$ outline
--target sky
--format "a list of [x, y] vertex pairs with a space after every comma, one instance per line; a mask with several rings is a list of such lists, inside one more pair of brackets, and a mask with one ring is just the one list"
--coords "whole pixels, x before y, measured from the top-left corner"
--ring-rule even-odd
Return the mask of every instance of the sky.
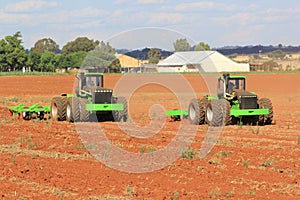
[[204, 42], [215, 48], [226, 46], [264, 45], [276, 45], [280, 44], [296, 46], [300, 45], [300, 0], [254, 0], [250, 1], [232, 0], [181, 1], [177, 0], [112, 0], [108, 1], [96, 0], [0, 0], [0, 39], [8, 35], [12, 35], [18, 31], [22, 34], [23, 45], [28, 49], [34, 46], [35, 42], [43, 38], [51, 38], [62, 48], [66, 43], [74, 40], [78, 37], [86, 37], [96, 40], [109, 42], [115, 48], [120, 48], [134, 49], [146, 47], [154, 47], [172, 50], [174, 40], [186, 37], [191, 45]]

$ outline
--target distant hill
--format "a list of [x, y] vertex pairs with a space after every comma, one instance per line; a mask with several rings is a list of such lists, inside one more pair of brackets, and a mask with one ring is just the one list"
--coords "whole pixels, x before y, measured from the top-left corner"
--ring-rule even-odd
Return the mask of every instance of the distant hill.
[[[257, 45], [253, 46], [227, 46], [219, 48], [212, 48], [212, 50], [217, 51], [223, 54], [223, 55], [227, 55], [238, 54], [238, 55], [245, 54], [249, 54], [268, 53], [276, 50], [280, 50], [287, 53], [296, 53], [300, 52], [300, 46], [287, 46], [279, 45], [275, 46], [271, 45], [267, 46], [260, 45]], [[147, 60], [148, 58], [148, 53], [150, 50], [150, 48], [145, 48], [141, 50], [135, 50], [129, 51], [131, 50], [123, 49], [118, 50], [116, 51], [120, 54], [124, 54], [135, 58], [141, 60]], [[175, 52], [165, 51], [167, 50], [158, 49], [160, 50], [162, 55], [162, 59], [163, 59], [173, 54]]]
[[224, 47], [212, 49], [213, 50], [215, 50], [225, 55], [240, 54], [249, 54], [268, 53], [276, 50], [280, 50], [287, 53], [295, 53], [300, 52], [300, 46], [284, 46], [280, 45], [276, 46], [271, 46], [273, 45], [267, 46], [258, 45], [254, 46], [238, 46]]
[[[150, 50], [150, 48], [145, 48], [141, 50], [134, 50], [132, 51], [124, 49], [118, 50], [117, 49], [117, 53], [122, 54], [124, 54], [140, 60], [148, 60], [148, 53]], [[161, 51], [161, 54], [163, 59], [173, 54], [173, 52], [168, 51], [160, 49], [157, 49]]]

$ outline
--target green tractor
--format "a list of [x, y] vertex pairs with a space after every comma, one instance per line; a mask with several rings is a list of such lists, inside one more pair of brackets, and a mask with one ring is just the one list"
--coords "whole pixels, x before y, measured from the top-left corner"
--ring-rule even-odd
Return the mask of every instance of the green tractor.
[[191, 123], [197, 125], [206, 123], [212, 126], [220, 126], [234, 124], [263, 125], [268, 125], [272, 123], [273, 117], [273, 109], [272, 104], [270, 100], [266, 98], [262, 98], [258, 99], [257, 95], [254, 93], [246, 91], [246, 76], [231, 76], [228, 74], [222, 74], [224, 75], [218, 78], [218, 91], [216, 96], [206, 96], [200, 99], [192, 99], [189, 105], [188, 112], [188, 116]]
[[101, 121], [111, 120], [120, 122], [123, 121], [127, 121], [128, 115], [128, 109], [127, 100], [123, 97], [118, 97], [114, 95], [112, 90], [103, 87], [103, 73], [81, 73], [75, 76], [78, 80], [78, 86], [75, 87], [75, 94], [61, 94], [61, 96], [55, 97], [52, 100], [50, 110], [50, 115], [53, 120], [73, 122], [94, 120]]

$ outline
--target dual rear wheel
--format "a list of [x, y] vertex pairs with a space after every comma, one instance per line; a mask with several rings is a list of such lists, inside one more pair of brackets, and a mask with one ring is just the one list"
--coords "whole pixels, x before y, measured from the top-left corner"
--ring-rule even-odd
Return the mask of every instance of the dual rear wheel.
[[229, 102], [224, 99], [218, 100], [213, 100], [209, 101], [205, 98], [201, 98], [203, 99], [193, 99], [190, 103], [188, 113], [190, 122], [193, 124], [199, 125], [207, 123], [208, 125], [213, 126], [223, 126], [229, 124], [231, 120], [230, 113], [230, 106]]
[[[200, 99], [193, 99], [190, 103], [188, 111], [189, 119], [192, 124], [200, 125], [205, 123], [211, 126], [215, 126], [215, 127], [228, 125], [233, 124], [236, 119], [231, 116], [230, 113], [231, 107], [230, 102], [224, 99], [214, 100], [209, 101], [204, 98]], [[258, 105], [258, 109], [268, 109], [270, 114], [255, 116], [242, 117], [242, 119], [248, 122], [248, 125], [251, 119], [251, 124], [256, 125], [254, 124], [263, 125], [270, 125], [273, 120], [273, 109], [272, 104], [270, 99], [264, 98], [260, 98], [257, 103]]]
[[61, 97], [55, 97], [52, 99], [50, 111], [51, 117], [51, 118], [56, 121], [65, 121], [65, 120], [69, 122], [88, 121], [90, 113], [85, 108], [85, 106], [88, 102], [88, 100], [83, 98], [77, 98], [73, 97], [69, 98]]
[[218, 126], [223, 126], [231, 124], [231, 118], [230, 111], [231, 107], [229, 102], [228, 101], [224, 99], [219, 99], [221, 100], [212, 100], [207, 104], [206, 109], [206, 123], [211, 126], [220, 127]]
[[113, 116], [113, 120], [117, 122], [126, 122], [128, 118], [128, 106], [127, 101], [125, 97], [117, 97], [117, 98], [113, 100], [113, 103], [119, 104], [123, 104], [123, 110], [117, 110], [112, 112]]
[[[72, 97], [68, 98], [64, 97], [54, 97], [52, 100], [51, 104], [50, 113], [52, 119], [56, 121], [65, 121], [65, 120], [69, 122], [88, 121], [90, 120], [91, 114], [88, 110], [85, 109], [86, 104], [89, 104], [88, 99], [84, 98], [80, 98]], [[123, 97], [117, 97], [113, 103], [123, 104], [123, 110], [121, 110], [113, 111], [113, 115], [114, 121], [121, 122], [121, 121], [126, 122], [128, 118], [128, 108], [126, 99]], [[98, 115], [102, 117], [104, 116]]]

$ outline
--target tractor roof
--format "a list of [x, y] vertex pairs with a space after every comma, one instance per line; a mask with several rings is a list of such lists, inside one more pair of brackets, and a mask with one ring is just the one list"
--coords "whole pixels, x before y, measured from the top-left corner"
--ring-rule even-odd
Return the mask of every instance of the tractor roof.
[[[227, 77], [231, 79], [246, 79], [246, 76], [238, 75], [228, 75]], [[218, 77], [218, 79], [222, 79], [220, 78], [224, 77], [224, 74], [223, 76]]]
[[103, 76], [103, 73], [84, 73], [85, 76]]
[[235, 79], [242, 78], [246, 79], [246, 76], [229, 76], [229, 78], [231, 78]]

